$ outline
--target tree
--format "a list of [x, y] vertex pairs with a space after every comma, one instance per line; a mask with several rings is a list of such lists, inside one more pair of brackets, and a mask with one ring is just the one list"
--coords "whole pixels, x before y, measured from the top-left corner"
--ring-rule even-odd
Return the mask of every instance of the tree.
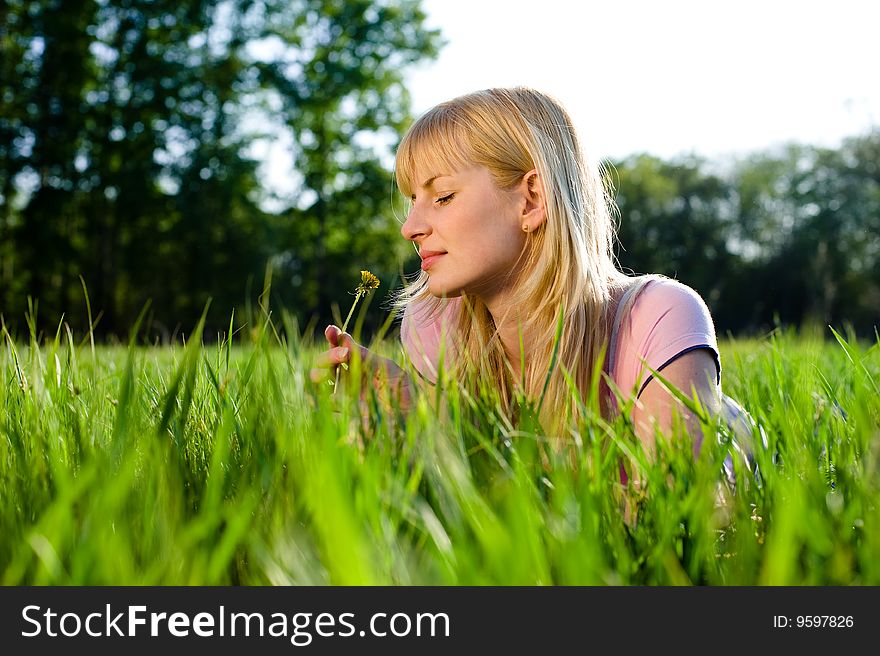
[[734, 257], [728, 247], [734, 216], [729, 184], [720, 177], [706, 172], [705, 162], [698, 159], [687, 159], [668, 163], [648, 155], [636, 155], [614, 165], [618, 177], [616, 201], [620, 212], [619, 236], [621, 247], [618, 257], [621, 265], [640, 273], [660, 273], [674, 277], [697, 289], [711, 304], [722, 296], [728, 279], [723, 275], [733, 264]]
[[[384, 280], [391, 280], [406, 250], [391, 212], [391, 179], [385, 162], [409, 120], [409, 95], [403, 83], [402, 70], [421, 58], [436, 56], [440, 36], [421, 27], [425, 17], [416, 2], [327, 1], [266, 3], [273, 11], [267, 38], [298, 44], [293, 61], [284, 51], [257, 64], [264, 86], [277, 90], [283, 102], [281, 114], [294, 144], [296, 166], [303, 182], [289, 211], [283, 251], [279, 254], [283, 290], [294, 305], [329, 318], [330, 303], [359, 279], [358, 270], [369, 267]], [[376, 141], [384, 145], [385, 157], [377, 156]]]
[[741, 240], [753, 244], [750, 262], [752, 273], [743, 288], [765, 290], [763, 296], [752, 300], [752, 305], [760, 306], [760, 321], [765, 324], [771, 323], [774, 313], [784, 322], [797, 324], [808, 323], [823, 327], [831, 323], [849, 322], [869, 334], [880, 309], [880, 290], [876, 273], [880, 254], [880, 187], [876, 179], [876, 155], [880, 141], [876, 132], [847, 140], [838, 150], [792, 145], [777, 153], [758, 153], [740, 163], [734, 177], [740, 204]]
[[[79, 276], [84, 276], [105, 333], [124, 332], [148, 298], [153, 300], [154, 325], [191, 327], [210, 296], [215, 300], [210, 321], [226, 326], [231, 308], [243, 302], [248, 280], [261, 279], [268, 262], [281, 271], [280, 295], [304, 317], [329, 308], [329, 290], [347, 289], [361, 263], [351, 253], [362, 252], [381, 270], [392, 272], [398, 259], [387, 238], [397, 229], [391, 214], [387, 152], [409, 119], [409, 100], [401, 79], [404, 66], [438, 51], [439, 34], [425, 30], [418, 2], [207, 0], [184, 2], [132, 0], [17, 0], [4, 5], [0, 131], [0, 247], [4, 316], [21, 316], [30, 295], [40, 300], [42, 326], [53, 328], [61, 313], [82, 328], [85, 320]], [[263, 208], [272, 195], [261, 183], [254, 145], [286, 137], [294, 150], [299, 189], [271, 212]]]
[[[2, 62], [2, 111], [0, 115], [0, 174], [2, 182], [3, 260], [3, 307], [15, 306], [14, 298], [18, 295], [18, 308], [24, 308], [23, 292], [58, 306], [67, 271], [65, 264], [71, 257], [71, 235], [77, 228], [77, 189], [82, 178], [76, 156], [84, 139], [81, 121], [80, 93], [91, 75], [87, 63], [89, 39], [85, 31], [95, 4], [87, 0], [73, 0], [62, 9], [60, 2], [8, 2], [3, 13], [4, 35], [0, 52]], [[29, 198], [18, 212], [13, 207], [24, 196]]]

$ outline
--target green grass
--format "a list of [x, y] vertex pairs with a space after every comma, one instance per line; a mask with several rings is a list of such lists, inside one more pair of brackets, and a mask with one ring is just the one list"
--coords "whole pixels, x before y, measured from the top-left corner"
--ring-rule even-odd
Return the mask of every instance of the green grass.
[[[424, 389], [406, 415], [372, 393], [310, 385], [307, 374], [320, 345], [277, 338], [270, 326], [249, 334], [246, 343], [201, 345], [197, 330], [186, 346], [125, 348], [79, 345], [65, 332], [48, 341], [5, 342], [0, 360], [0, 583], [97, 585], [440, 584], [880, 585], [880, 471], [880, 346], [776, 334], [764, 340], [722, 342], [724, 391], [742, 403], [765, 429], [770, 446], [755, 453], [760, 480], [741, 469], [725, 510], [715, 507], [729, 432], [716, 426], [696, 462], [684, 440], [667, 440], [653, 465], [646, 461], [625, 416], [610, 425], [595, 417], [581, 423], [566, 454], [549, 449], [534, 422], [513, 426], [494, 410], [491, 398], [472, 398], [450, 381], [440, 407], [434, 389]], [[647, 488], [640, 494], [622, 488], [617, 469], [625, 453], [642, 460]], [[402, 362], [397, 345], [387, 340], [377, 347]], [[627, 525], [621, 510], [627, 498], [638, 520]]]

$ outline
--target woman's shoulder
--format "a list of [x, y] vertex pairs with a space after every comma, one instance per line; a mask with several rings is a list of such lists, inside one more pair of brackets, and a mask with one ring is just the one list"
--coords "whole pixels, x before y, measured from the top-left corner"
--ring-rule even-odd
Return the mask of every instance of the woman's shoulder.
[[638, 323], [646, 328], [657, 322], [680, 320], [692, 321], [698, 319], [711, 322], [711, 314], [702, 296], [693, 288], [677, 280], [661, 276], [650, 276], [636, 291], [636, 296], [631, 307], [630, 320]]
[[658, 371], [684, 353], [699, 348], [706, 348], [712, 351], [720, 374], [720, 361], [714, 324], [711, 314], [701, 295], [691, 287], [676, 280], [659, 276], [652, 276], [631, 283], [621, 302], [622, 316], [618, 317], [614, 375], [620, 387], [627, 389], [643, 376], [645, 365]]

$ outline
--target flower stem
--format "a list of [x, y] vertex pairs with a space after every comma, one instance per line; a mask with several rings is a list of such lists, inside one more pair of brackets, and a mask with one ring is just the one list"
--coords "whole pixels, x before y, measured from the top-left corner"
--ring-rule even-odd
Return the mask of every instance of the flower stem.
[[[341, 329], [344, 334], [346, 330], [349, 322], [357, 304], [364, 292], [358, 291], [355, 296], [355, 298], [349, 312]], [[337, 390], [340, 376], [340, 367], [337, 367], [336, 372], [333, 395], [335, 395]], [[346, 363], [341, 363], [341, 367], [348, 369]]]
[[342, 332], [344, 333], [347, 327], [349, 320], [350, 320], [356, 306], [362, 295], [362, 292], [357, 292], [353, 303], [342, 327]]

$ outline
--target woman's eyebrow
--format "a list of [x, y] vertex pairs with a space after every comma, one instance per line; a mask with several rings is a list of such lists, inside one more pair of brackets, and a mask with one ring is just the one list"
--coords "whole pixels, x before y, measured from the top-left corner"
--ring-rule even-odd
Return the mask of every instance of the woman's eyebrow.
[[452, 177], [448, 174], [437, 174], [425, 181], [420, 187], [425, 189], [430, 187], [436, 179], [444, 177]]

